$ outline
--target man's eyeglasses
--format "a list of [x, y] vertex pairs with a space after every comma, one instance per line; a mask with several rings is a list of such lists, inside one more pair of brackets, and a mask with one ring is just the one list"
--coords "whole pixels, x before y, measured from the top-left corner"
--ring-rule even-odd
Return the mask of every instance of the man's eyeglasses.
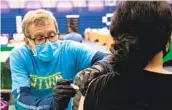
[[38, 36], [37, 36], [33, 38], [27, 37], [32, 40], [33, 40], [36, 45], [40, 45], [46, 43], [47, 39], [51, 42], [53, 42], [57, 41], [59, 36], [61, 35], [59, 34], [53, 34], [46, 37]]

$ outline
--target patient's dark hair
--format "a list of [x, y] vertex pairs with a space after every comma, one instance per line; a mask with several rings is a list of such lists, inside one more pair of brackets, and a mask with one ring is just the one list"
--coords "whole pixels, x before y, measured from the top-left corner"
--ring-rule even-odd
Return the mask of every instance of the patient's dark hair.
[[157, 53], [165, 49], [166, 43], [170, 40], [172, 28], [172, 14], [171, 9], [169, 5], [166, 1], [122, 1], [117, 8], [117, 9], [112, 18], [111, 26], [110, 28], [110, 32], [113, 37], [113, 38], [117, 40], [116, 44], [112, 47], [111, 51], [114, 55], [113, 57], [113, 61], [115, 61], [115, 66], [114, 66], [116, 70], [124, 70], [128, 71], [137, 70], [143, 69], [148, 63], [148, 61], [152, 59], [155, 55]]

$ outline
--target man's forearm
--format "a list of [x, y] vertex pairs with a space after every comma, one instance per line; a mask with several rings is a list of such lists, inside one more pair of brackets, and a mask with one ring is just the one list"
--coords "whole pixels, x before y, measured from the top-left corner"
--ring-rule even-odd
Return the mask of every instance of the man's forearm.
[[39, 98], [32, 96], [31, 91], [29, 87], [22, 87], [18, 89], [14, 91], [13, 90], [15, 105], [17, 109], [18, 110], [43, 110], [41, 109], [48, 110], [53, 109], [55, 108], [55, 104], [53, 98], [53, 97], [41, 99], [42, 98]]

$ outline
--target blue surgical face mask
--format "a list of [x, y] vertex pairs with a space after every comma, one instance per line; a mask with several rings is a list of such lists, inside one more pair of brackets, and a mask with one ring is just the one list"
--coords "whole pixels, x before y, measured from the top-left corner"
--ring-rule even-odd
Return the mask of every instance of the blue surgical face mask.
[[40, 45], [36, 45], [35, 48], [36, 55], [34, 55], [34, 56], [42, 61], [47, 62], [48, 62], [53, 60], [56, 53], [57, 45], [56, 47], [57, 42], [52, 42], [54, 43], [47, 42], [49, 43], [45, 43]]

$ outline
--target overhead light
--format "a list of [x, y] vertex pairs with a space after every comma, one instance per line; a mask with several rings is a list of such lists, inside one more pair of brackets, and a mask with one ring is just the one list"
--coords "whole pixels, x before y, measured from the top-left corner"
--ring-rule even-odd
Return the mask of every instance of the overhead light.
[[66, 15], [66, 18], [79, 18], [81, 16], [77, 15]]

